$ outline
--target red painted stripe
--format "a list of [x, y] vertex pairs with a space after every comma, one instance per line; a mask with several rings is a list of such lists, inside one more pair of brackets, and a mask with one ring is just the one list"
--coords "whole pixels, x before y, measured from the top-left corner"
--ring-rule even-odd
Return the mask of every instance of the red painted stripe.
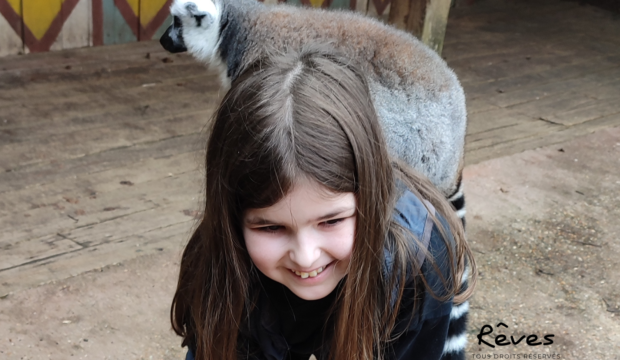
[[156, 31], [158, 30], [169, 15], [170, 6], [173, 0], [167, 0], [166, 2], [151, 21], [146, 27], [141, 27], [140, 36], [139, 41], [151, 40]]
[[25, 44], [31, 52], [42, 52], [49, 51], [50, 47], [58, 37], [62, 29], [64, 23], [80, 0], [65, 0], [62, 4], [61, 9], [54, 19], [43, 37], [38, 41], [24, 23], [24, 42]]
[[121, 14], [137, 39], [139, 38], [139, 29], [140, 25], [139, 20], [139, 14], [134, 14], [132, 9], [129, 5], [126, 0], [114, 0], [114, 3]]
[[100, 46], [104, 44], [103, 39], [103, 0], [92, 0], [92, 18], [93, 30], [92, 37], [94, 46]]

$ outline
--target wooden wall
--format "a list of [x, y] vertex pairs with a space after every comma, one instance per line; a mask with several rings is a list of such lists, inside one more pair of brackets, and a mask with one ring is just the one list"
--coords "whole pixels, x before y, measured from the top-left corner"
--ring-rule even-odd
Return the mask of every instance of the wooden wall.
[[[170, 22], [169, 17], [169, 8], [172, 0], [0, 0], [0, 56], [32, 52], [39, 52], [79, 47], [126, 43], [159, 38]], [[284, 0], [294, 5], [339, 9], [350, 9], [387, 19], [391, 0]], [[267, 3], [276, 3], [280, 0], [263, 0]]]
[[116, 44], [158, 38], [169, 24], [169, 8], [171, 0], [0, 0], [0, 56], [14, 54], [55, 50], [96, 45]]

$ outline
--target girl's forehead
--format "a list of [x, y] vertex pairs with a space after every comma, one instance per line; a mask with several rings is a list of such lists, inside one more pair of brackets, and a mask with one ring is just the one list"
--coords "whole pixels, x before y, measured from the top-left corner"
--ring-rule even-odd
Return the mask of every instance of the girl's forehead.
[[355, 210], [356, 206], [356, 199], [354, 193], [342, 193], [336, 192], [314, 181], [303, 180], [295, 183], [289, 192], [277, 202], [271, 206], [259, 209], [249, 209], [244, 213], [246, 219], [267, 216], [281, 216], [294, 215], [299, 217], [308, 218], [320, 217], [327, 213], [338, 212], [348, 210]]
[[285, 196], [296, 190], [300, 192], [310, 192], [326, 200], [328, 200], [339, 197], [345, 193], [338, 192], [333, 190], [322, 184], [316, 180], [307, 176], [301, 176], [293, 182], [293, 185], [290, 190]]

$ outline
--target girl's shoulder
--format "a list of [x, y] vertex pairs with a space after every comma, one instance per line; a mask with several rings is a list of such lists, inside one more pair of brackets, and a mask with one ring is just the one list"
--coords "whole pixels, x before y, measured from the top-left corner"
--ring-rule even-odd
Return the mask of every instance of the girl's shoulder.
[[[428, 263], [429, 258], [432, 259], [442, 267], [451, 267], [447, 261], [448, 253], [454, 253], [448, 250], [448, 246], [455, 249], [455, 240], [451, 233], [447, 222], [443, 215], [436, 211], [432, 204], [425, 200], [419, 198], [408, 189], [404, 189], [395, 206], [393, 217], [399, 224], [413, 235], [418, 241], [411, 241], [411, 245], [418, 261], [418, 264], [423, 267]], [[433, 216], [437, 219], [444, 231], [445, 239], [441, 232], [432, 219]], [[430, 257], [425, 256], [428, 253]]]
[[434, 207], [427, 201], [420, 199], [409, 190], [405, 189], [396, 204], [394, 214], [395, 218], [399, 224], [413, 233], [413, 235], [422, 241], [424, 237], [430, 235], [428, 232], [433, 223], [429, 215], [429, 213], [436, 215]]
[[[407, 271], [409, 275], [405, 284], [413, 284], [414, 278], [422, 273], [428, 285], [428, 290], [421, 296], [423, 301], [422, 318], [442, 316], [450, 312], [452, 306], [451, 301], [438, 301], [428, 293], [429, 289], [439, 297], [447, 294], [444, 280], [449, 278], [451, 273], [451, 264], [456, 266], [455, 251], [455, 241], [450, 231], [446, 219], [427, 201], [419, 198], [409, 190], [404, 190], [396, 204], [393, 216], [398, 223], [412, 234], [418, 240], [410, 242], [417, 261], [414, 267], [410, 266]], [[386, 259], [385, 270], [390, 271], [393, 255], [386, 249]], [[411, 287], [406, 286], [405, 298], [409, 295], [421, 297]], [[445, 230], [443, 235], [432, 219], [431, 215], [435, 217]]]

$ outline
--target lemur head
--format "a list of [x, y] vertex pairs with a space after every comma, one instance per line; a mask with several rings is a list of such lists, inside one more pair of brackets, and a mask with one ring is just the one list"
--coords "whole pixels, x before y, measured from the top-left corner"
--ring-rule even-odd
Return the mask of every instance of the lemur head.
[[217, 46], [217, 42], [219, 37], [220, 19], [221, 12], [218, 5], [215, 4], [214, 0], [173, 0], [170, 11], [173, 18], [173, 22], [160, 39], [161, 45], [168, 51], [174, 53], [188, 51], [197, 58], [208, 61], [214, 53]]

